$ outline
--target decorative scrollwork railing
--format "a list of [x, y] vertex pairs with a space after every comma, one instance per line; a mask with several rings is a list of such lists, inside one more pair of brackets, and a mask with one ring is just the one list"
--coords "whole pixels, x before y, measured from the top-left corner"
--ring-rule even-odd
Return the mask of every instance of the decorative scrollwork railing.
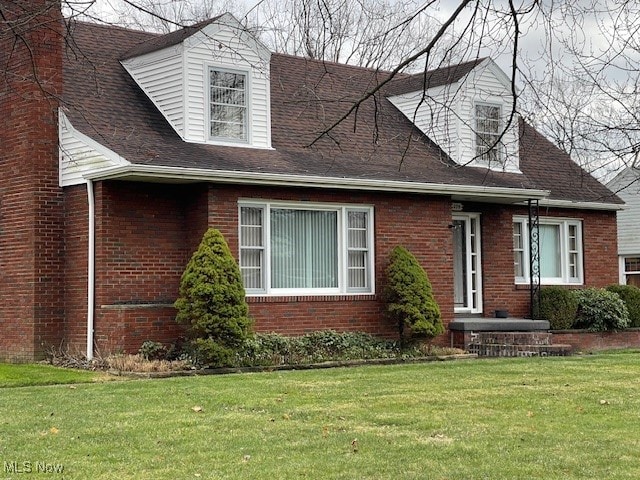
[[531, 319], [535, 319], [535, 313], [534, 308], [535, 304], [540, 302], [540, 287], [541, 283], [540, 266], [540, 249], [539, 226], [539, 204], [538, 200], [532, 200], [528, 200], [529, 214], [529, 267], [530, 289], [530, 315]]

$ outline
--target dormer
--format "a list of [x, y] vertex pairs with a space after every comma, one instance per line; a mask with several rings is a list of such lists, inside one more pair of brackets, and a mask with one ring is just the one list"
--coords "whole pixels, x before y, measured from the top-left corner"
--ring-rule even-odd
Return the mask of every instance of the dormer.
[[271, 148], [270, 115], [269, 50], [252, 35], [229, 13], [181, 30], [153, 38], [128, 52], [121, 64], [155, 105], [180, 137], [188, 142], [256, 148]]
[[487, 168], [491, 170], [520, 173], [519, 162], [518, 119], [516, 115], [508, 124], [514, 101], [511, 89], [511, 83], [507, 75], [489, 58], [458, 65], [400, 79], [392, 90], [393, 95], [388, 98], [412, 123], [433, 141], [459, 165]]

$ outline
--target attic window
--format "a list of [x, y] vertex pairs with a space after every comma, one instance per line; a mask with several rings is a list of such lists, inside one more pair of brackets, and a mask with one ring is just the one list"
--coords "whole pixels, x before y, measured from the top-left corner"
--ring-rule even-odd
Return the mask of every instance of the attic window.
[[478, 162], [491, 166], [496, 165], [502, 165], [504, 161], [504, 157], [501, 146], [499, 142], [501, 130], [501, 107], [497, 105], [479, 104], [475, 104], [475, 129], [476, 157]]
[[247, 126], [247, 75], [243, 73], [219, 70], [212, 68], [209, 70], [210, 80], [210, 135], [213, 140], [219, 139], [237, 141], [248, 141]]

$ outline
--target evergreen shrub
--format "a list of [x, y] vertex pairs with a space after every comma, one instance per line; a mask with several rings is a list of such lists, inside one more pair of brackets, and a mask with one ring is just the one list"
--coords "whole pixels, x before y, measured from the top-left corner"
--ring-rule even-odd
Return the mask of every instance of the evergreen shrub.
[[640, 327], [640, 288], [632, 285], [609, 285], [606, 289], [619, 295], [627, 308], [629, 315], [629, 327]]
[[621, 330], [628, 327], [629, 323], [629, 315], [626, 306], [620, 297], [616, 293], [603, 289], [589, 288], [575, 291], [578, 307], [575, 325], [576, 328], [582, 328], [594, 331]]
[[391, 251], [390, 262], [386, 271], [387, 282], [384, 292], [387, 314], [398, 326], [401, 343], [404, 343], [408, 327], [410, 336], [428, 338], [432, 338], [444, 331], [440, 309], [433, 295], [432, 287], [426, 272], [411, 253], [405, 247], [397, 246]]
[[578, 303], [576, 296], [572, 290], [557, 286], [544, 287], [540, 291], [540, 300], [534, 303], [534, 318], [548, 320], [550, 324], [550, 328], [554, 330], [560, 330], [572, 328], [576, 318]]
[[141, 346], [138, 352], [145, 360], [162, 360], [167, 357], [168, 351], [166, 347], [162, 343], [153, 341], [147, 340]]
[[209, 229], [204, 235], [201, 243], [192, 256], [182, 276], [179, 291], [179, 297], [174, 304], [177, 311], [176, 321], [186, 325], [188, 341], [185, 348], [198, 365], [215, 366], [228, 366], [233, 364], [236, 351], [241, 348], [251, 335], [252, 322], [249, 316], [240, 270], [222, 234], [217, 229]]
[[392, 341], [381, 339], [366, 333], [358, 332], [338, 332], [331, 330], [313, 331], [301, 336], [289, 337], [274, 333], [258, 333], [252, 338], [246, 341], [245, 346], [237, 355], [237, 366], [279, 365], [286, 364], [305, 364], [339, 360], [354, 360], [378, 358], [394, 358], [400, 353], [397, 343]]

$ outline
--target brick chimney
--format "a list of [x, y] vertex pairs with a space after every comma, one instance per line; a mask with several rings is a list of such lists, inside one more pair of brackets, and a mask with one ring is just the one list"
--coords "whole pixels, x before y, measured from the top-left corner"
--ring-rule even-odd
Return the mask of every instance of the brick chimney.
[[62, 91], [62, 54], [64, 30], [59, 0], [13, 0], [0, 4], [0, 167], [0, 359], [30, 360], [42, 357], [48, 345], [58, 346], [63, 337], [64, 316], [63, 229], [63, 197], [58, 178], [58, 97]]

